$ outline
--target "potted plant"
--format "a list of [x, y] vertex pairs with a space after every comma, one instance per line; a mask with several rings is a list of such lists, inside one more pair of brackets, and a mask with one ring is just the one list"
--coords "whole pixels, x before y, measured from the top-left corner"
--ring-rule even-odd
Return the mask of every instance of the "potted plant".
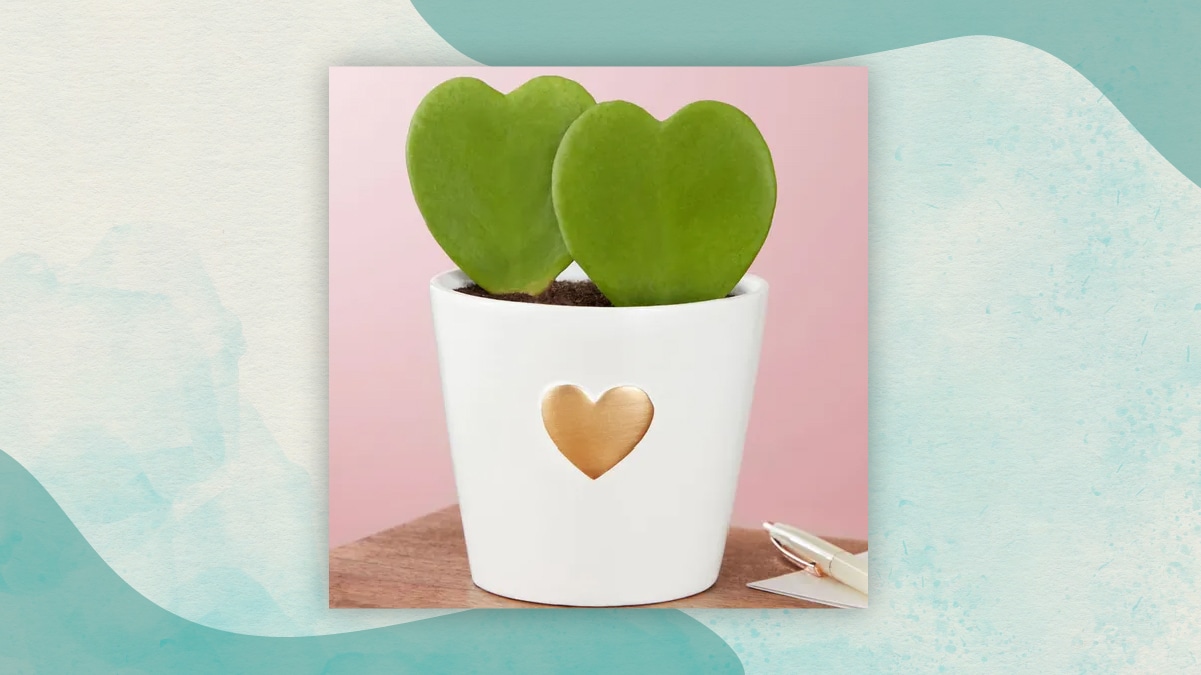
[[414, 113], [405, 150], [413, 196], [432, 234], [458, 268], [431, 281], [431, 299], [452, 460], [473, 582], [489, 592], [531, 602], [585, 607], [658, 603], [699, 593], [716, 582], [730, 520], [757, 370], [768, 288], [764, 280], [746, 273], [768, 235], [776, 202], [775, 173], [769, 149], [753, 121], [731, 105], [714, 101], [693, 102], [661, 122], [631, 102], [597, 102], [580, 84], [560, 77], [537, 77], [506, 95], [473, 78], [453, 78], [430, 91]]

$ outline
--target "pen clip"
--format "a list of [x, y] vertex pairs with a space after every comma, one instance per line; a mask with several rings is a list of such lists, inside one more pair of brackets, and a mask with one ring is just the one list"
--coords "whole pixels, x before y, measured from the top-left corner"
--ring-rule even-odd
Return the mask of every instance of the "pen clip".
[[801, 568], [802, 571], [820, 577], [825, 576], [821, 570], [815, 563], [803, 559], [788, 550], [773, 536], [768, 536], [772, 544], [787, 559], [795, 565]]

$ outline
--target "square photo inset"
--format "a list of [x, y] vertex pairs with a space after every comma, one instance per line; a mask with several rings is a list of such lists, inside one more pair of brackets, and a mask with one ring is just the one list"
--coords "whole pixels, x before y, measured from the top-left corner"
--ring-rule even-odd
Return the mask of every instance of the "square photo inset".
[[560, 606], [647, 606], [735, 608], [867, 607], [868, 601], [868, 77], [865, 67], [672, 68], [662, 67], [550, 68], [342, 67], [329, 69], [329, 604], [331, 608], [454, 608]]

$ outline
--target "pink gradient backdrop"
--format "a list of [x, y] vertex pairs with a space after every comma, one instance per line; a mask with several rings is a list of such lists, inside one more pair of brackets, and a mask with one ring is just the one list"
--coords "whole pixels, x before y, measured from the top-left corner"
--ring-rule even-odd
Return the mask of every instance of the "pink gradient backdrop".
[[868, 518], [868, 339], [867, 72], [864, 68], [799, 67], [795, 68], [336, 68], [330, 69], [329, 210], [329, 528], [331, 548], [412, 519], [456, 501], [444, 421], [428, 297], [429, 278], [453, 266], [427, 231], [410, 193], [404, 161], [405, 136], [412, 111], [427, 91], [450, 77], [471, 74], [506, 92], [537, 75], [558, 74], [580, 81], [599, 101], [618, 99], [634, 101], [662, 120], [689, 101], [714, 98], [740, 107], [756, 122], [773, 152], [778, 178], [778, 204], [771, 233], [752, 270], [771, 283], [768, 319], [734, 522], [752, 526], [765, 519], [786, 521], [822, 534], [866, 538]]

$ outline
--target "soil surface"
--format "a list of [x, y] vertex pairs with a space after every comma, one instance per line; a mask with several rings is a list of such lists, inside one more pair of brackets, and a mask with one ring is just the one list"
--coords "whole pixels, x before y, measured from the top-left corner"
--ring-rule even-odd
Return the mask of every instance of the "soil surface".
[[459, 292], [474, 296], [506, 301], [551, 305], [594, 307], [612, 307], [611, 303], [591, 281], [554, 281], [544, 292], [536, 296], [522, 293], [492, 294], [475, 284], [456, 289]]

